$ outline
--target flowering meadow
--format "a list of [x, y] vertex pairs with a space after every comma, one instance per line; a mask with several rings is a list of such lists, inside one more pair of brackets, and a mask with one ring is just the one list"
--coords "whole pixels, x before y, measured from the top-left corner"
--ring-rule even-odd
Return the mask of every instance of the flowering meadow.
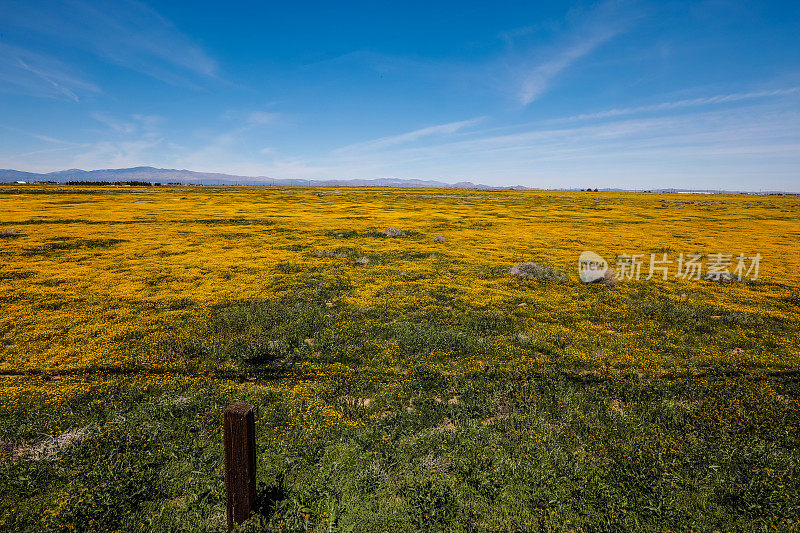
[[[256, 405], [259, 503], [245, 531], [800, 531], [800, 196], [361, 188], [0, 186], [0, 198], [0, 531], [225, 531], [225, 508], [222, 469], [222, 411], [233, 400]], [[641, 258], [641, 273], [606, 283], [580, 283], [577, 258], [592, 250], [625, 274], [618, 256]], [[682, 259], [692, 256], [731, 276], [681, 276]], [[735, 272], [739, 258], [747, 258], [749, 271]], [[527, 276], [514, 266], [536, 263]], [[663, 268], [649, 277], [652, 260]]]

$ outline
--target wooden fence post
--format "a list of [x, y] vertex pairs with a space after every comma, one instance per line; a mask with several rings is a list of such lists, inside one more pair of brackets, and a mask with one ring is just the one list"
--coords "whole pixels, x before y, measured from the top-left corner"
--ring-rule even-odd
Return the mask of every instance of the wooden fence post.
[[255, 429], [254, 422], [254, 406], [242, 403], [233, 403], [226, 408], [224, 415], [225, 478], [227, 518], [228, 529], [230, 530], [247, 519], [255, 503], [256, 493]]

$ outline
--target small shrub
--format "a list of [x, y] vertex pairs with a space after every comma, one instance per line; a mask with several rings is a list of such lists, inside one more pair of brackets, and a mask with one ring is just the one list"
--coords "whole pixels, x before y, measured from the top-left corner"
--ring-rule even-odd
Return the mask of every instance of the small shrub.
[[566, 275], [546, 265], [535, 262], [528, 262], [512, 266], [508, 271], [509, 274], [515, 276], [525, 279], [538, 279], [542, 280], [549, 279], [557, 281], [565, 281], [568, 279]]

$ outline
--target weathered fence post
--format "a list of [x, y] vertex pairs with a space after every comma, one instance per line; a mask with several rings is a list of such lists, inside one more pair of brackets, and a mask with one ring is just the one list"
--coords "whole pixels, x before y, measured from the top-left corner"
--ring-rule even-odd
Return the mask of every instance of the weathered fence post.
[[249, 516], [255, 502], [256, 494], [255, 428], [254, 423], [254, 406], [242, 403], [233, 403], [226, 408], [224, 415], [225, 480], [227, 516], [227, 524], [229, 530], [245, 521]]

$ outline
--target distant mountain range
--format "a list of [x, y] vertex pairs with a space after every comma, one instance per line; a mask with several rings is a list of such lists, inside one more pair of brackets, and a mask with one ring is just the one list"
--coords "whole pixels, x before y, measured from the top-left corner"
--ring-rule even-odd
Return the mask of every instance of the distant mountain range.
[[[206, 185], [261, 185], [290, 186], [341, 187], [386, 187], [411, 188], [499, 189], [530, 190], [533, 188], [518, 185], [501, 187], [466, 182], [448, 183], [440, 181], [392, 178], [370, 179], [339, 179], [317, 180], [295, 179], [278, 179], [262, 176], [255, 177], [171, 169], [163, 169], [151, 167], [135, 167], [131, 168], [92, 170], [71, 169], [45, 173], [35, 173], [9, 169], [0, 169], [0, 183], [27, 182], [54, 182], [58, 183], [75, 182], [147, 182], [165, 184], [172, 183]], [[740, 194], [748, 191], [660, 188], [647, 190], [646, 192], [663, 193]], [[599, 192], [637, 192], [643, 189], [601, 188]], [[760, 194], [799, 194], [785, 191], [767, 191], [761, 190]], [[561, 187], [560, 190], [576, 190]]]
[[[494, 187], [468, 182], [461, 182], [453, 184], [438, 181], [388, 178], [367, 180], [361, 179], [341, 180], [333, 179], [327, 180], [277, 179], [261, 176], [257, 177], [212, 173], [198, 172], [187, 170], [163, 169], [151, 167], [132, 167], [134, 168], [91, 170], [72, 169], [45, 173], [36, 173], [7, 169], [0, 169], [0, 182], [42, 182], [47, 181], [60, 183], [85, 181], [86, 182], [109, 182], [140, 181], [166, 184], [172, 183], [212, 185], [256, 185], [337, 187], [337, 186], [360, 187], [463, 188], [486, 189]], [[513, 187], [520, 190], [524, 187]]]

